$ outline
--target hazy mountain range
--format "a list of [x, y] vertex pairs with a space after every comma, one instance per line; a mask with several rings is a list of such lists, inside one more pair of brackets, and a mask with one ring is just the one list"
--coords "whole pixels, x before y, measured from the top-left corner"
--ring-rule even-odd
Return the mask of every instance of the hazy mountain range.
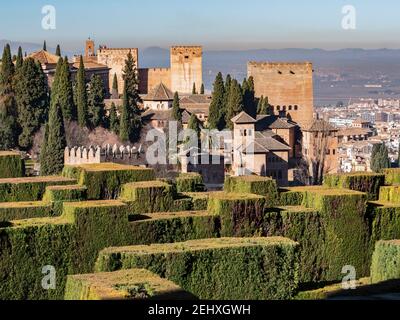
[[[258, 61], [311, 61], [314, 66], [314, 96], [317, 104], [328, 103], [360, 97], [371, 97], [375, 98], [383, 96], [395, 97], [400, 96], [400, 49], [377, 49], [373, 50], [361, 49], [348, 49], [332, 50], [288, 48], [284, 49], [227, 50], [205, 50], [203, 54], [203, 78], [207, 90], [211, 90], [216, 74], [220, 71], [224, 74], [228, 73], [241, 80], [246, 76], [247, 62], [251, 60]], [[139, 50], [139, 67], [169, 67], [169, 49], [157, 47], [150, 47]], [[0, 47], [9, 42], [14, 53], [20, 45], [28, 53], [42, 48], [43, 44], [11, 42], [6, 40], [0, 40]], [[61, 45], [62, 54], [70, 56], [79, 52], [64, 52]], [[364, 85], [376, 84], [377, 88], [372, 90]], [[48, 47], [48, 51], [55, 51], [55, 48]]]

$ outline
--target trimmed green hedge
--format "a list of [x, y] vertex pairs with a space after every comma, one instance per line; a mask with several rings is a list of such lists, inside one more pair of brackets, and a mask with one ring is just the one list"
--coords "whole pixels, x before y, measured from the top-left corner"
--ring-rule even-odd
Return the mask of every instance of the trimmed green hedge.
[[375, 242], [379, 240], [385, 240], [400, 239], [400, 205], [387, 205], [379, 202], [369, 203], [368, 210], [368, 217], [371, 230], [370, 229], [371, 239], [371, 250], [374, 250]]
[[134, 216], [135, 221], [131, 222], [132, 238], [132, 243], [137, 244], [166, 243], [173, 242], [177, 242], [195, 239], [219, 237], [219, 222], [218, 217], [208, 213], [207, 211], [191, 211], [189, 212], [163, 213], [150, 214]]
[[328, 187], [335, 188], [343, 188], [368, 193], [368, 200], [377, 200], [379, 196], [379, 191], [381, 186], [385, 185], [385, 175], [383, 174], [361, 172], [363, 173], [348, 173], [332, 174], [324, 176], [323, 185]]
[[371, 282], [374, 283], [392, 279], [400, 279], [400, 240], [389, 240], [387, 241], [378, 241], [375, 246], [375, 250], [373, 254], [371, 268]]
[[387, 168], [389, 169], [384, 169], [383, 172], [385, 176], [385, 184], [388, 185], [399, 185], [400, 183], [400, 168]]
[[279, 204], [283, 206], [298, 206], [302, 204], [304, 193], [303, 191], [296, 191], [296, 188], [282, 188], [278, 191], [280, 191], [279, 196], [280, 197]]
[[[0, 299], [61, 299], [64, 295], [64, 287], [67, 274], [91, 272], [99, 251], [104, 248], [110, 246], [131, 244], [131, 231], [128, 219], [128, 206], [120, 201], [109, 200], [107, 201], [94, 201], [68, 202], [64, 203], [64, 212], [62, 216], [51, 218], [40, 218], [14, 221], [11, 226], [0, 228]], [[43, 275], [41, 271], [44, 265], [51, 265], [56, 268], [56, 290], [44, 290], [41, 286]]]
[[130, 300], [143, 299], [154, 299], [158, 300], [163, 299], [175, 299], [179, 300], [196, 298], [192, 294], [188, 293], [172, 282], [162, 278], [147, 270], [143, 269], [131, 269], [112, 272], [94, 273], [95, 274], [72, 275], [68, 276], [66, 286], [65, 300], [121, 300], [126, 299]]
[[63, 203], [66, 202], [78, 201], [82, 201], [87, 199], [87, 194], [86, 196], [87, 189], [85, 186], [77, 185], [67, 185], [63, 186], [48, 186], [43, 197], [43, 201], [53, 204], [53, 210], [55, 215], [61, 215], [63, 210]]
[[226, 176], [224, 184], [224, 191], [228, 192], [243, 193], [250, 193], [260, 195], [266, 197], [266, 205], [271, 207], [278, 204], [279, 198], [278, 189], [276, 181], [271, 178], [267, 177], [262, 177], [254, 175], [249, 176]]
[[384, 186], [380, 188], [379, 202], [380, 201], [389, 202], [393, 203], [397, 203], [400, 204], [400, 186]]
[[208, 200], [210, 192], [189, 192], [187, 193], [183, 193], [183, 195], [191, 198], [192, 205], [191, 208], [196, 211], [199, 210], [207, 210], [208, 206]]
[[266, 199], [260, 195], [239, 193], [216, 192], [218, 193], [210, 193], [208, 204], [208, 211], [211, 213], [219, 216], [221, 221], [221, 236], [224, 237], [236, 236], [238, 237], [247, 235], [259, 225], [263, 219], [263, 215]]
[[225, 238], [194, 240], [185, 242], [168, 244], [157, 244], [116, 248], [109, 248], [102, 250], [96, 263], [96, 271], [112, 271], [120, 269], [144, 268], [172, 281], [201, 299], [287, 299], [293, 296], [297, 288], [297, 272], [298, 268], [297, 257], [297, 244], [289, 239], [277, 237], [271, 238]]
[[8, 151], [0, 151], [0, 178], [4, 178], [23, 177], [25, 174], [25, 168], [24, 161], [21, 157], [21, 156], [18, 152]]
[[129, 183], [122, 186], [120, 198], [129, 203], [132, 213], [145, 213], [158, 212], [171, 211], [173, 210], [174, 196], [174, 187], [165, 182], [154, 180], [156, 181], [150, 181]]
[[84, 164], [76, 166], [68, 165], [63, 168], [63, 176], [70, 177], [77, 179], [79, 184], [87, 186], [87, 196], [89, 200], [110, 199], [117, 199], [120, 193], [121, 186], [126, 183], [133, 182], [155, 180], [155, 174], [153, 169], [112, 163], [102, 163], [98, 164]]
[[8, 202], [0, 203], [0, 221], [6, 221], [22, 219], [38, 217], [45, 217], [53, 215], [52, 206], [46, 202], [40, 201], [33, 202]]
[[178, 192], [191, 192], [204, 191], [204, 186], [202, 176], [198, 173], [190, 172], [192, 173], [181, 173], [175, 180], [177, 191]]
[[56, 176], [41, 176], [37, 177], [32, 177], [14, 178], [0, 179], [0, 202], [34, 201], [42, 200], [43, 195], [47, 186], [54, 185], [67, 185], [71, 184], [76, 183], [76, 180], [68, 178]]

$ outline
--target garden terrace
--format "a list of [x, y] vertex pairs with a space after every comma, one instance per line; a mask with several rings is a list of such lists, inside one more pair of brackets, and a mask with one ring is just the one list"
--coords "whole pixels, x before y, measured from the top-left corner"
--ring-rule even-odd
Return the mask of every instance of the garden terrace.
[[118, 197], [120, 193], [122, 185], [129, 182], [146, 181], [155, 180], [155, 175], [153, 169], [134, 166], [111, 163], [103, 163], [99, 164], [85, 164], [72, 166], [72, 165], [65, 166], [63, 170], [63, 176], [76, 179], [80, 185], [85, 185], [87, 188], [87, 197], [89, 200], [114, 199]]
[[174, 282], [183, 289], [202, 299], [287, 299], [293, 296], [297, 288], [297, 244], [293, 241], [282, 237], [260, 238], [226, 238], [194, 240], [177, 243], [143, 245], [124, 247], [106, 248], [100, 252], [96, 265], [96, 271], [114, 271], [122, 269], [143, 268], [151, 271]]
[[183, 290], [171, 281], [164, 279], [145, 269], [131, 269], [112, 272], [103, 272], [90, 274], [74, 275], [67, 276], [65, 300], [117, 300], [128, 299], [132, 300], [141, 299], [154, 299], [158, 300], [163, 299], [193, 299], [194, 296]]
[[163, 243], [184, 241], [194, 239], [219, 237], [219, 218], [205, 211], [186, 211], [182, 212], [167, 212], [129, 216], [135, 220], [131, 222], [132, 243], [137, 244]]
[[30, 177], [8, 178], [0, 179], [0, 202], [32, 201], [38, 201], [42, 199], [44, 193], [47, 186], [54, 185], [68, 185], [76, 183], [76, 180], [72, 178], [57, 176], [41, 176], [37, 177]]

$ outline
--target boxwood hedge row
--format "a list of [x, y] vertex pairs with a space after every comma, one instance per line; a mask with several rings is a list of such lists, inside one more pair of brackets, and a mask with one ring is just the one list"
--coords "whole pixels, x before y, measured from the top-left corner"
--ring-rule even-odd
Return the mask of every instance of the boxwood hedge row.
[[277, 237], [270, 238], [226, 238], [194, 240], [185, 242], [168, 244], [154, 244], [147, 246], [136, 246], [116, 248], [106, 248], [100, 252], [96, 265], [96, 271], [113, 271], [121, 269], [144, 268], [172, 281], [201, 299], [287, 299], [292, 297], [297, 289], [298, 282], [297, 273], [298, 268], [297, 255], [297, 244], [289, 239]]
[[371, 267], [371, 279], [372, 283], [375, 283], [388, 280], [395, 279], [400, 279], [400, 270], [399, 266], [400, 262], [400, 240], [389, 240], [385, 241], [381, 240], [376, 243], [375, 248], [373, 255]]
[[0, 178], [2, 178], [23, 177], [25, 174], [25, 167], [24, 160], [23, 160], [18, 152], [8, 151], [0, 151]]

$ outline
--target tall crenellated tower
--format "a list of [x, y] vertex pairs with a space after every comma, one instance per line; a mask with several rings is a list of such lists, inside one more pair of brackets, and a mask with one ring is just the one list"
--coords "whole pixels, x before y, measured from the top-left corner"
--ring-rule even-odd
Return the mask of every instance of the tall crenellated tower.
[[170, 50], [171, 89], [174, 93], [176, 91], [180, 93], [192, 93], [193, 83], [194, 83], [198, 92], [203, 82], [202, 77], [202, 46], [173, 46]]
[[94, 57], [96, 54], [95, 49], [95, 45], [94, 41], [89, 38], [90, 39], [86, 40], [85, 49], [85, 54], [84, 58], [89, 59], [90, 57]]

